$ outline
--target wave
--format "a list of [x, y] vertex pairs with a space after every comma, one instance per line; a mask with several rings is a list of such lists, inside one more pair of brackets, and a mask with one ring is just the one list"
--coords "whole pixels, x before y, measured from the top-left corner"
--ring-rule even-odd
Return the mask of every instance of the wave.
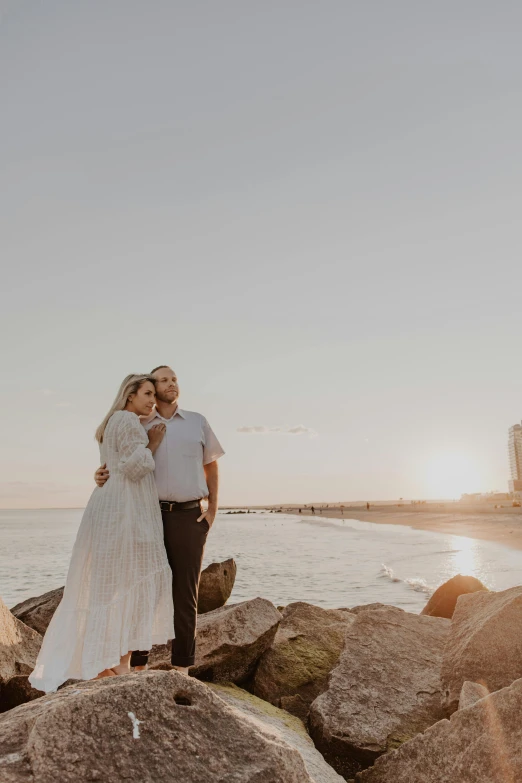
[[391, 581], [395, 583], [397, 582], [401, 582], [402, 580], [394, 575], [393, 569], [383, 564], [381, 566], [381, 571], [378, 576], [381, 578], [387, 578]]
[[381, 570], [378, 575], [379, 578], [387, 579], [394, 583], [403, 583], [414, 591], [430, 595], [434, 592], [436, 588], [431, 586], [422, 578], [414, 578], [402, 579], [396, 576], [392, 568], [384, 564], [381, 565]]

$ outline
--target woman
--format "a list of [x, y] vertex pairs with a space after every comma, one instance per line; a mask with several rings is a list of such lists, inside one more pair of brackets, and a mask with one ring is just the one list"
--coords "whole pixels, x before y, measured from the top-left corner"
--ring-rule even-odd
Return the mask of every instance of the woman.
[[34, 670], [29, 679], [34, 688], [48, 692], [53, 691], [68, 678], [85, 679], [123, 674], [129, 671], [130, 650], [148, 649], [154, 644], [163, 644], [173, 637], [172, 576], [164, 547], [162, 521], [153, 471], [155, 466], [153, 456], [165, 433], [165, 424], [157, 425], [146, 434], [138, 417], [150, 414], [155, 402], [155, 387], [152, 377], [145, 375], [128, 375], [123, 382], [113, 406], [95, 433], [100, 444], [101, 460], [110, 469], [110, 478], [102, 488], [95, 489], [84, 512], [73, 550], [63, 598], [48, 627]]

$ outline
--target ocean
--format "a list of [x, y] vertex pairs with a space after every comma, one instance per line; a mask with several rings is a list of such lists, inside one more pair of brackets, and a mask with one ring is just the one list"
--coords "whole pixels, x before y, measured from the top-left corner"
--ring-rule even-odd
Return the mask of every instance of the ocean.
[[[492, 589], [501, 590], [522, 583], [522, 552], [501, 545], [463, 537], [348, 519], [306, 518], [262, 511], [248, 514], [231, 514], [224, 511], [219, 513], [208, 538], [204, 564], [234, 557], [238, 567], [236, 582], [230, 601], [235, 602], [261, 596], [279, 605], [301, 600], [325, 607], [346, 607], [375, 602], [391, 604], [412, 612], [420, 611], [435, 588], [455, 574], [460, 573], [476, 576]], [[0, 594], [8, 607], [30, 597], [39, 595], [64, 583], [71, 551], [83, 511], [79, 509], [47, 509], [43, 510], [0, 510]]]

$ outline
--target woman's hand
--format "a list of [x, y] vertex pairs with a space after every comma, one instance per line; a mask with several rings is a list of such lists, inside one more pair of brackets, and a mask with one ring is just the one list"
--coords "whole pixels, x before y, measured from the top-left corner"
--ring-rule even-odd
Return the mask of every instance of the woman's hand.
[[153, 454], [154, 454], [164, 437], [166, 430], [166, 425], [162, 423], [155, 425], [148, 430], [148, 434], [149, 438], [148, 447]]

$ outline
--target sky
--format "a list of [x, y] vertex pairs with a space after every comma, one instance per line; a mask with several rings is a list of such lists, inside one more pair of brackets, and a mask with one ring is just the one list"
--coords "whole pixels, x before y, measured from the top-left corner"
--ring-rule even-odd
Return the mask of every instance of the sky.
[[1, 368], [0, 508], [84, 506], [90, 494], [99, 457], [93, 435], [125, 375], [169, 363], [179, 375], [182, 407], [204, 413], [227, 452], [221, 461], [222, 504], [250, 504], [460, 496], [461, 492], [508, 490], [507, 429], [522, 419], [521, 305], [522, 63], [522, 6], [514, 0], [393, 1], [212, 0], [45, 0], [0, 0], [0, 138]]

